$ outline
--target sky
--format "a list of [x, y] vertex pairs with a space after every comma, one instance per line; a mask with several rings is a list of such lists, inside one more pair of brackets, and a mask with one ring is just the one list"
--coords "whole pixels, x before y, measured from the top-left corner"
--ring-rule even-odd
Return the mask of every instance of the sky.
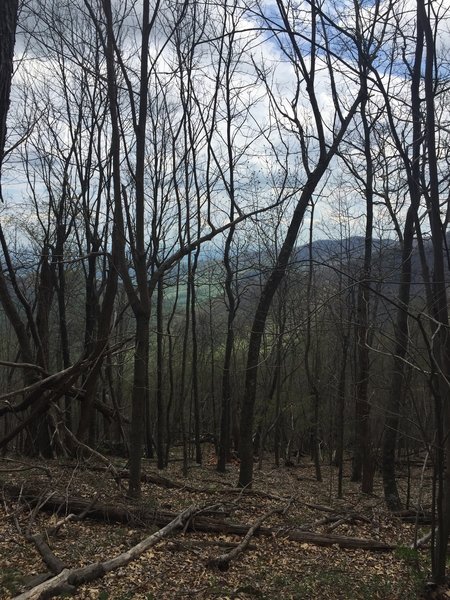
[[[304, 78], [311, 66], [310, 19], [307, 2], [298, 2], [298, 13], [290, 19], [300, 54], [296, 57], [286, 33], [267, 31], [268, 25], [281, 26], [283, 22], [275, 2], [256, 2], [244, 7], [230, 3], [208, 6], [208, 20], [202, 28], [199, 9], [194, 28], [188, 18], [173, 31], [173, 13], [163, 2], [150, 40], [151, 85], [149, 104], [164, 114], [154, 114], [149, 123], [149, 138], [157, 144], [157, 149], [149, 143], [148, 218], [164, 207], [167, 219], [166, 236], [175, 222], [172, 178], [176, 174], [178, 191], [184, 202], [193, 203], [189, 211], [194, 216], [198, 199], [204, 208], [209, 200], [217, 226], [228, 219], [230, 199], [230, 158], [234, 169], [234, 194], [240, 210], [250, 210], [256, 203], [267, 204], [274, 202], [285, 184], [286, 203], [293, 205], [306, 179], [305, 164], [312, 170], [317, 160], [317, 130]], [[83, 3], [36, 0], [33, 19], [22, 16], [22, 28], [17, 40], [16, 63], [9, 128], [11, 145], [25, 137], [8, 159], [5, 175], [6, 210], [15, 215], [19, 206], [24, 220], [39, 226], [35, 205], [47, 206], [49, 192], [41, 169], [51, 170], [49, 181], [58, 189], [64, 162], [70, 153], [72, 138], [70, 120], [76, 120], [76, 104], [82, 97], [86, 114], [82, 121], [77, 144], [78, 162], [85, 163], [92, 131], [90, 101], [100, 112], [105, 110], [99, 99], [105, 96], [105, 61], [93, 62], [96, 37]], [[355, 52], [350, 36], [356, 26], [351, 3], [339, 3], [339, 11], [329, 1], [322, 3], [329, 19], [324, 21], [332, 56], [328, 65], [325, 60], [323, 35], [319, 33], [314, 87], [326, 140], [339, 122], [335, 102], [344, 115], [357, 91]], [[316, 197], [317, 236], [339, 234], [341, 219], [350, 218], [359, 233], [363, 228], [363, 196], [340, 160], [334, 160], [326, 184], [319, 187], [321, 197]], [[393, 93], [399, 118], [409, 119], [408, 109], [401, 98], [410, 91], [401, 46], [395, 51], [398, 36], [393, 38], [393, 14], [386, 29], [374, 27], [374, 49], [384, 33], [386, 42], [377, 49], [376, 64]], [[130, 86], [134, 88], [133, 99], [137, 100], [140, 28], [135, 18], [141, 3], [122, 2], [119, 11], [127, 16], [117, 35]], [[133, 169], [134, 138], [126, 79], [121, 78], [121, 110], [125, 144], [123, 150], [124, 182], [132, 188], [127, 159]], [[414, 34], [413, 2], [394, 3], [395, 11], [404, 10], [402, 29], [404, 35]], [[448, 21], [439, 28], [438, 48], [443, 58], [440, 68], [443, 78], [447, 78]], [[342, 146], [356, 157], [361, 153], [357, 118], [350, 128], [352, 142]], [[74, 156], [68, 158], [75, 201], [79, 203], [80, 185], [77, 181], [80, 166]], [[106, 115], [103, 130], [95, 133], [98, 153], [107, 155], [109, 128]], [[231, 59], [230, 92], [232, 111], [226, 114], [225, 57]], [[367, 31], [374, 12], [374, 2], [363, 2], [361, 13]], [[90, 204], [93, 211], [100, 183], [97, 175], [92, 175]], [[157, 194], [150, 185], [158, 169], [163, 169], [164, 176]], [[24, 156], [35, 168], [28, 183], [21, 162]], [[375, 208], [380, 225], [386, 221], [386, 209], [381, 203]], [[197, 175], [184, 176], [185, 163], [195, 163]], [[183, 70], [174, 45], [180, 33]], [[347, 209], [340, 215], [342, 190], [346, 193]], [[232, 154], [227, 149], [227, 126], [232, 134]], [[386, 72], [387, 60], [394, 54], [396, 59], [390, 72]], [[185, 72], [191, 55], [193, 68], [191, 80]], [[189, 118], [181, 98], [188, 92]], [[374, 94], [372, 111], [376, 111], [380, 96]], [[387, 12], [388, 3], [380, 2], [380, 14]], [[302, 142], [308, 153], [308, 161], [302, 159]], [[447, 118], [447, 106], [442, 104], [443, 119]], [[183, 207], [181, 219], [186, 218], [188, 207]], [[330, 79], [329, 64], [333, 66], [333, 79]], [[289, 209], [282, 218], [289, 222]], [[444, 2], [435, 4], [444, 12]], [[332, 95], [332, 83], [336, 89], [335, 100]]]

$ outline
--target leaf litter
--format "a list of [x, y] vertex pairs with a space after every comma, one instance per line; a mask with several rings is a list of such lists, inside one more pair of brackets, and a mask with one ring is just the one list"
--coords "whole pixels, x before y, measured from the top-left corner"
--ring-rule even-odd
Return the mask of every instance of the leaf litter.
[[[181, 476], [179, 463], [172, 463], [164, 476], [188, 487], [169, 488], [143, 482], [142, 498], [134, 507], [157, 507], [177, 513], [190, 505], [220, 505], [226, 520], [250, 526], [258, 517], [291, 499], [286, 513], [272, 515], [262, 524], [273, 529], [273, 536], [253, 536], [249, 548], [231, 562], [226, 572], [206, 567], [208, 560], [227, 551], [242, 540], [243, 536], [193, 531], [180, 531], [160, 542], [130, 564], [77, 589], [76, 598], [83, 600], [145, 600], [255, 598], [283, 600], [316, 599], [375, 599], [390, 600], [421, 597], [423, 586], [429, 575], [429, 550], [409, 551], [414, 535], [414, 524], [404, 523], [385, 510], [380, 480], [376, 482], [374, 495], [365, 496], [346, 477], [344, 499], [336, 498], [334, 468], [324, 466], [324, 482], [314, 481], [314, 467], [308, 463], [295, 467], [274, 469], [268, 460], [263, 469], [256, 471], [252, 493], [239, 493], [235, 487], [239, 466], [230, 464], [227, 474], [218, 474], [212, 465], [190, 468], [188, 481]], [[0, 599], [10, 600], [30, 585], [34, 577], [48, 570], [37, 551], [21, 534], [30, 526], [33, 532], [45, 532], [67, 513], [62, 505], [58, 518], [10, 501], [5, 494], [0, 509]], [[68, 521], [49, 542], [52, 552], [71, 568], [110, 558], [130, 548], [158, 528], [150, 522], [141, 528], [124, 524], [99, 522], [87, 518], [79, 522]], [[22, 483], [67, 497], [76, 496], [90, 500], [98, 493], [98, 500], [126, 507], [130, 502], [108, 473], [91, 461], [80, 463], [49, 461], [45, 464], [51, 471], [51, 481], [40, 471], [28, 472], [26, 481], [14, 472], [0, 483]], [[324, 534], [330, 533], [335, 535], [383, 541], [397, 547], [393, 552], [377, 552], [321, 546], [287, 539], [282, 534], [290, 529], [301, 528]], [[153, 465], [146, 461], [144, 472], [157, 475]], [[116, 463], [118, 469], [126, 467], [125, 463]], [[426, 533], [426, 526], [418, 534]]]

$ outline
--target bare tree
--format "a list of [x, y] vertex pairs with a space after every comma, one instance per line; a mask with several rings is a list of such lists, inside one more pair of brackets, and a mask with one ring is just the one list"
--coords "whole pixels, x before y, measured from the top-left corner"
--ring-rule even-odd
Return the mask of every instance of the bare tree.
[[[296, 23], [300, 17], [293, 8], [278, 0], [277, 5], [282, 27], [276, 27], [269, 18], [267, 23], [278, 39], [282, 50], [291, 62], [296, 80], [296, 87], [293, 99], [290, 104], [292, 108], [291, 114], [271, 95], [275, 110], [293, 127], [298, 137], [305, 177], [285, 238], [278, 255], [275, 267], [270, 274], [262, 290], [253, 321], [248, 350], [246, 371], [245, 392], [242, 403], [240, 426], [240, 455], [241, 461], [239, 485], [243, 487], [251, 485], [253, 469], [253, 449], [252, 444], [254, 407], [255, 403], [260, 349], [268, 313], [275, 293], [284, 276], [307, 208], [357, 110], [363, 94], [358, 90], [350, 102], [350, 106], [346, 113], [342, 112], [335, 86], [335, 78], [337, 74], [332, 66], [331, 54], [320, 50], [328, 40], [328, 23], [318, 7], [313, 3], [306, 14], [301, 15], [302, 19], [307, 19], [309, 26], [308, 35], [296, 36]], [[324, 62], [328, 69], [336, 110], [335, 121], [331, 139], [327, 139], [324, 119], [320, 109], [316, 87], [317, 83], [317, 65], [319, 60]], [[300, 92], [304, 85], [314, 127], [314, 133], [310, 135], [300, 118]], [[309, 55], [308, 61], [305, 60], [305, 52]], [[313, 138], [315, 147], [311, 148]], [[260, 74], [267, 80], [263, 72]]]

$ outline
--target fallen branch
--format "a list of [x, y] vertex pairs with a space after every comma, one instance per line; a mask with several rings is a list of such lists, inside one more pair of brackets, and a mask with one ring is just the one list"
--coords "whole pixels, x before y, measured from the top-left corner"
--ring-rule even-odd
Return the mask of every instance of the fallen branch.
[[[27, 467], [24, 467], [0, 469], [0, 474], [5, 473], [11, 474], [16, 473], [20, 473], [28, 471], [35, 469], [39, 469], [39, 467], [31, 466]], [[51, 479], [51, 475], [49, 471], [47, 471], [47, 476]]]
[[301, 525], [298, 529], [310, 531], [315, 529], [321, 526], [328, 525], [330, 526], [326, 529], [327, 533], [331, 533], [335, 529], [341, 525], [347, 523], [354, 524], [358, 521], [369, 523], [371, 522], [369, 518], [355, 513], [353, 514], [348, 514], [336, 513], [336, 514], [321, 518], [313, 522], [308, 522]]
[[350, 514], [346, 515], [336, 515], [332, 522], [329, 517], [329, 521], [332, 524], [326, 529], [327, 533], [330, 533], [336, 529], [340, 526], [344, 524], [348, 524], [355, 525], [358, 521], [361, 522], [370, 523], [370, 519], [362, 515], [354, 514]]
[[305, 506], [312, 509], [325, 512], [331, 513], [335, 515], [337, 511], [331, 507], [323, 505], [307, 503], [305, 503]]
[[38, 600], [47, 599], [65, 593], [74, 593], [79, 585], [95, 580], [102, 577], [107, 573], [116, 569], [127, 565], [140, 556], [150, 548], [178, 528], [182, 527], [195, 513], [199, 511], [199, 507], [191, 506], [180, 513], [167, 525], [143, 540], [129, 550], [120, 554], [113, 558], [102, 562], [92, 563], [84, 567], [72, 569], [64, 569], [56, 576], [17, 596], [14, 600]]
[[78, 515], [71, 513], [57, 522], [54, 526], [42, 533], [37, 533], [32, 535], [28, 533], [25, 536], [28, 541], [34, 544], [44, 562], [49, 568], [52, 574], [55, 575], [59, 574], [66, 566], [61, 559], [56, 556], [51, 549], [47, 541], [51, 537], [55, 536], [64, 525], [72, 521], [80, 521], [85, 518], [89, 511], [95, 504], [98, 496], [95, 496], [83, 512]]
[[[412, 544], [411, 543], [410, 548], [416, 550], [422, 548], [431, 538], [433, 534], [433, 533], [432, 529], [431, 531], [427, 533], [427, 534], [420, 538]], [[436, 529], [434, 533], [436, 534], [438, 530]]]
[[1, 460], [3, 462], [8, 462], [25, 465], [23, 467], [15, 468], [8, 469], [8, 468], [4, 469], [0, 469], [0, 473], [13, 473], [22, 472], [28, 470], [40, 470], [44, 472], [49, 479], [51, 479], [52, 475], [49, 469], [40, 465], [32, 464], [16, 459], [6, 458], [8, 457], [2, 457]]
[[230, 562], [236, 558], [248, 548], [250, 541], [265, 520], [275, 514], [280, 513], [283, 509], [274, 509], [267, 512], [255, 521], [255, 523], [250, 527], [242, 541], [238, 545], [228, 552], [208, 560], [206, 564], [211, 568], [217, 568], [221, 571], [225, 571], [229, 569]]
[[[55, 389], [55, 383], [59, 383], [67, 378], [67, 380], [71, 380], [74, 373], [79, 373], [87, 363], [87, 361], [80, 361], [65, 369], [53, 374], [45, 376], [43, 379], [40, 379], [25, 387], [0, 395], [0, 403], [23, 394], [39, 391], [41, 394], [50, 389]], [[0, 409], [0, 416], [9, 412], [15, 413], [23, 410], [29, 406], [23, 402], [21, 404], [16, 406], [6, 405], [6, 407]]]
[[66, 435], [71, 441], [74, 445], [79, 447], [83, 453], [87, 453], [95, 456], [98, 460], [102, 462], [106, 465], [105, 472], [110, 473], [119, 488], [124, 489], [123, 485], [121, 483], [121, 479], [119, 474], [113, 463], [109, 459], [99, 452], [91, 447], [85, 444], [81, 441], [63, 424], [63, 428]]
[[[227, 494], [240, 496], [259, 497], [272, 500], [281, 501], [286, 501], [289, 499], [283, 497], [259, 490], [247, 488], [240, 489], [233, 487], [230, 490], [228, 486], [225, 491], [208, 487], [202, 488], [194, 486], [181, 482], [170, 479], [157, 473], [141, 473], [141, 482], [146, 483], [150, 483], [168, 489], [177, 489], [193, 493], [212, 494]], [[125, 469], [118, 471], [118, 476], [122, 479], [129, 479], [129, 471]], [[105, 471], [105, 467], [95, 466], [86, 466], [87, 470], [100, 471]], [[219, 481], [209, 480], [213, 483], [222, 485], [231, 486], [230, 484]]]
[[18, 368], [34, 370], [46, 375], [47, 377], [47, 374], [45, 370], [40, 366], [35, 364], [29, 363], [23, 363], [0, 360], [0, 366], [2, 366], [9, 367], [14, 369]]
[[44, 562], [48, 567], [53, 574], [59, 574], [66, 566], [63, 561], [56, 556], [53, 552], [44, 538], [44, 534], [40, 533], [37, 533], [30, 536], [26, 536], [26, 539], [32, 543], [33, 543], [36, 548], [41, 556]]
[[[240, 489], [234, 487], [230, 489], [223, 490], [211, 488], [201, 488], [189, 485], [182, 482], [175, 481], [155, 473], [143, 473], [141, 476], [141, 481], [145, 483], [150, 483], [169, 489], [178, 489], [194, 493], [211, 494], [227, 494], [240, 496], [259, 497], [279, 501], [287, 501], [287, 499], [279, 496], [258, 490], [248, 488]], [[129, 472], [125, 470], [120, 472], [120, 477], [125, 478], [129, 478]]]

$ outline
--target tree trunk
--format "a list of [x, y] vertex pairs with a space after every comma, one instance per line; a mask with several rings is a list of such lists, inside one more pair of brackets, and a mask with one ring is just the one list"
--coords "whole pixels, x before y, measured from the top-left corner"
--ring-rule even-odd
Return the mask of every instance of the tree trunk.
[[[96, 289], [96, 283], [97, 264], [95, 254], [91, 254], [88, 259], [87, 274], [85, 284], [85, 291], [86, 295], [85, 304], [85, 320], [84, 343], [85, 355], [90, 355], [95, 347], [97, 336], [98, 300]], [[97, 390], [97, 377], [90, 377], [84, 381], [85, 394], [85, 398], [82, 404], [81, 409], [77, 433], [78, 440], [84, 441], [88, 439], [94, 412], [93, 406], [94, 400]]]
[[199, 395], [199, 391], [198, 356], [197, 322], [196, 303], [196, 298], [195, 277], [200, 249], [200, 245], [195, 252], [191, 271], [189, 275], [189, 284], [191, 287], [191, 317], [192, 329], [191, 333], [192, 337], [192, 385], [191, 389], [194, 418], [194, 433], [195, 455], [195, 461], [198, 465], [202, 463], [202, 452], [200, 438], [200, 418]]
[[392, 376], [385, 420], [382, 450], [382, 470], [384, 495], [387, 506], [391, 510], [399, 510], [402, 506], [396, 480], [395, 453], [398, 431], [401, 400], [404, 392], [405, 362], [409, 345], [408, 312], [410, 300], [411, 276], [411, 261], [414, 238], [414, 224], [417, 220], [421, 194], [420, 187], [421, 168], [420, 161], [422, 138], [421, 111], [421, 71], [423, 51], [423, 27], [418, 19], [417, 23], [415, 57], [412, 75], [411, 98], [413, 129], [412, 139], [413, 143], [411, 167], [406, 159], [404, 164], [408, 174], [408, 185], [410, 197], [410, 204], [406, 218], [403, 236], [402, 259], [400, 281], [398, 293], [398, 306], [395, 327], [395, 341]]
[[1, 191], [1, 179], [2, 167], [6, 138], [7, 124], [7, 116], [10, 104], [10, 97], [11, 83], [13, 72], [13, 61], [16, 31], [18, 12], [18, 0], [3, 0], [0, 5], [0, 198], [2, 198]]
[[[306, 164], [306, 180], [288, 226], [287, 232], [277, 257], [275, 266], [264, 284], [256, 309], [252, 325], [247, 355], [244, 392], [242, 399], [240, 423], [240, 446], [239, 451], [241, 462], [238, 486], [243, 487], [251, 486], [253, 475], [253, 446], [252, 441], [254, 418], [254, 410], [257, 392], [258, 369], [261, 344], [269, 311], [274, 295], [284, 277], [307, 208], [319, 183], [326, 172], [331, 160], [335, 155], [343, 137], [356, 112], [361, 100], [363, 90], [359, 90], [357, 96], [344, 117], [341, 113], [332, 143], [325, 143], [322, 119], [316, 96], [314, 79], [315, 73], [315, 61], [307, 59], [311, 70], [304, 68], [305, 64], [301, 50], [297, 43], [297, 39], [290, 22], [284, 4], [278, 0], [277, 6], [292, 48], [292, 59], [300, 67], [298, 83], [298, 91], [301, 84], [300, 77], [307, 82], [306, 89], [314, 117], [314, 124], [318, 138], [319, 150], [318, 158], [314, 168], [310, 168], [308, 157], [304, 157]], [[311, 15], [315, 26], [316, 11], [313, 5]], [[302, 138], [301, 126], [298, 135]], [[335, 94], [334, 99], [337, 104], [338, 99]], [[302, 153], [305, 149], [303, 142]]]
[[156, 360], [157, 364], [156, 367], [157, 373], [156, 392], [157, 424], [156, 443], [157, 463], [158, 469], [164, 469], [165, 465], [165, 418], [163, 395], [163, 346], [164, 334], [163, 330], [164, 322], [163, 307], [164, 295], [163, 276], [158, 281], [157, 289], [156, 326], [157, 330], [156, 334], [157, 352]]
[[445, 267], [443, 246], [446, 242], [440, 211], [440, 188], [436, 136], [435, 101], [437, 72], [436, 71], [436, 41], [429, 14], [429, 9], [424, 0], [417, 0], [417, 19], [423, 29], [426, 48], [424, 86], [426, 113], [426, 129], [425, 136], [428, 165], [429, 184], [426, 194], [433, 250], [433, 300], [432, 313], [438, 327], [434, 339], [434, 353], [438, 369], [438, 382], [439, 390], [436, 396], [436, 413], [438, 437], [437, 448], [442, 457], [442, 463], [438, 478], [440, 482], [437, 499], [438, 529], [434, 551], [433, 570], [434, 579], [439, 583], [445, 582], [448, 540], [450, 532], [450, 395], [449, 391], [450, 371], [450, 348], [449, 319], [446, 284], [447, 269]]
[[364, 261], [361, 278], [358, 286], [357, 307], [357, 327], [358, 361], [356, 385], [356, 423], [355, 450], [352, 477], [352, 481], [358, 481], [362, 478], [362, 492], [367, 493], [373, 493], [373, 461], [370, 431], [370, 405], [368, 395], [370, 368], [368, 340], [370, 307], [370, 284], [372, 268], [373, 218], [373, 164], [371, 150], [371, 126], [368, 119], [367, 71], [365, 49], [360, 47], [359, 63], [361, 87], [364, 91], [364, 96], [361, 103], [361, 118], [364, 135], [364, 152], [365, 168], [364, 193], [366, 204], [366, 218], [364, 256]]
[[309, 255], [308, 276], [306, 294], [306, 333], [304, 357], [304, 362], [310, 397], [312, 404], [313, 417], [311, 427], [311, 456], [314, 462], [317, 481], [322, 481], [320, 458], [319, 439], [319, 418], [320, 396], [319, 389], [317, 385], [318, 375], [316, 371], [318, 361], [314, 361], [315, 365], [314, 373], [312, 370], [310, 357], [311, 353], [312, 339], [311, 327], [312, 323], [312, 307], [311, 300], [314, 276], [313, 253], [312, 249], [313, 239], [314, 203], [312, 203], [311, 208], [308, 250]]
[[[226, 463], [230, 456], [231, 432], [231, 369], [232, 355], [234, 343], [234, 321], [236, 313], [236, 302], [232, 286], [233, 278], [233, 273], [230, 262], [230, 249], [234, 233], [234, 227], [231, 227], [225, 243], [224, 256], [223, 261], [226, 273], [225, 284], [225, 290], [227, 302], [227, 328], [222, 376], [221, 414], [220, 429], [218, 462], [217, 463], [217, 471], [224, 473], [226, 470]], [[231, 209], [231, 219], [233, 215], [233, 209]]]
[[150, 314], [142, 312], [136, 315], [135, 349], [132, 397], [132, 409], [130, 439], [129, 457], [130, 471], [129, 488], [128, 492], [130, 497], [135, 498], [139, 497], [141, 486], [141, 463], [143, 450], [145, 427], [146, 405], [147, 394], [148, 372], [149, 334], [150, 330], [149, 325]]
[[343, 498], [343, 479], [344, 457], [344, 436], [345, 414], [345, 397], [346, 393], [347, 365], [349, 342], [349, 335], [347, 334], [343, 336], [342, 343], [342, 349], [340, 371], [339, 375], [338, 392], [337, 422], [336, 426], [337, 434], [336, 461], [338, 468], [338, 497]]

